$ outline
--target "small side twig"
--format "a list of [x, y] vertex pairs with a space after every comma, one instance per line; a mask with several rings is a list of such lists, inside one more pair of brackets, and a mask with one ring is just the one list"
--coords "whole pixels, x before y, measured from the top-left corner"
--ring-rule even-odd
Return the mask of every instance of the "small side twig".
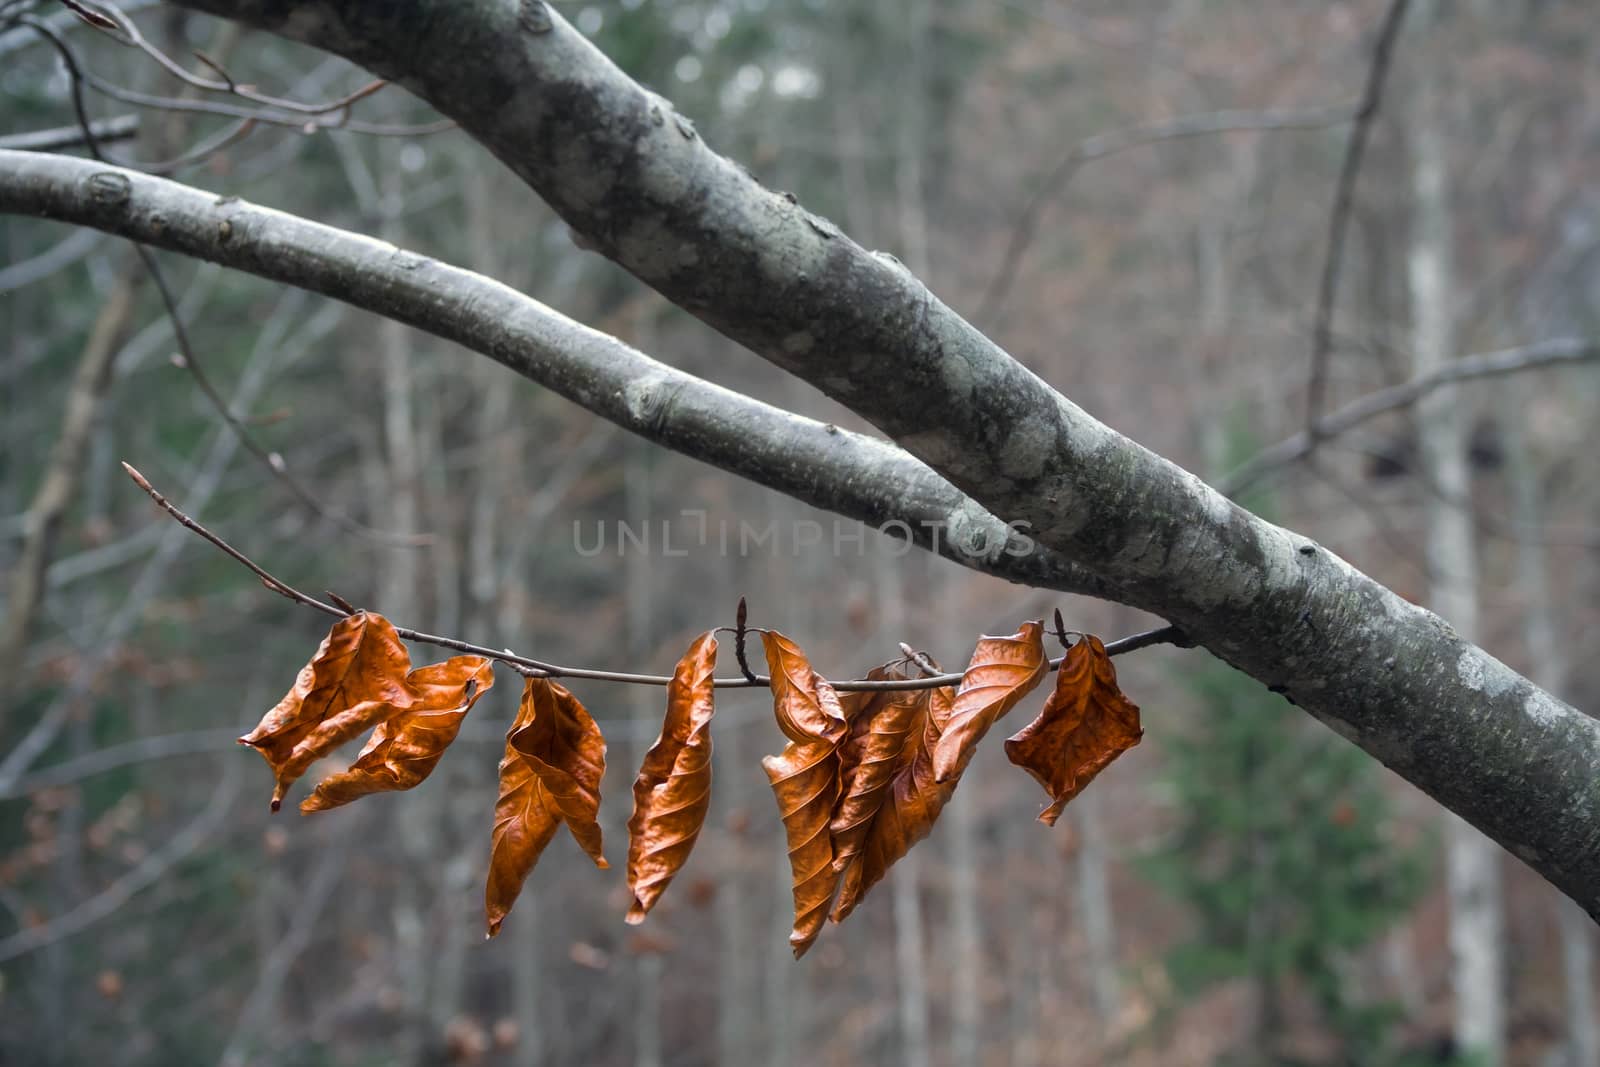
[[1081, 637], [1081, 631], [1070, 631], [1066, 629], [1063, 616], [1058, 607], [1053, 614], [1054, 633], [1063, 649], [1070, 649], [1074, 643], [1070, 635], [1076, 634]]
[[1353, 211], [1355, 190], [1373, 124], [1381, 107], [1384, 87], [1398, 37], [1410, 0], [1392, 0], [1374, 47], [1361, 100], [1349, 137], [1330, 213], [1327, 247], [1320, 281], [1314, 322], [1310, 372], [1307, 393], [1307, 434], [1315, 441], [1320, 435], [1320, 424], [1326, 389], [1327, 369], [1333, 341], [1332, 317], [1341, 271], [1349, 221]]
[[290, 474], [280, 454], [268, 449], [257, 441], [243, 421], [232, 411], [203, 368], [180, 313], [176, 299], [153, 253], [142, 244], [134, 243], [134, 248], [157, 289], [171, 324], [179, 353], [178, 365], [188, 373], [212, 407], [236, 435], [245, 449], [258, 459], [307, 511], [353, 534], [378, 543], [408, 547], [421, 547], [432, 543], [433, 535], [392, 533], [370, 527], [349, 516], [326, 507]]
[[928, 676], [938, 676], [944, 672], [923, 652], [915, 649], [905, 642], [900, 642], [899, 647], [906, 660], [914, 664]]
[[736, 610], [735, 645], [736, 661], [745, 679], [753, 683], [757, 677], [749, 666], [747, 658], [746, 640], [747, 630], [747, 605], [746, 598], [741, 595]]
[[332, 603], [344, 610], [348, 614], [355, 614], [358, 610], [347, 600], [330, 590], [325, 590], [324, 593]]

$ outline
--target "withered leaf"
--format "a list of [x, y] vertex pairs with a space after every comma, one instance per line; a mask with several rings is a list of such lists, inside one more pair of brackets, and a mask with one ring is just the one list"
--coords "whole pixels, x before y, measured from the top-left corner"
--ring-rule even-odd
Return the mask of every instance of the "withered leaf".
[[500, 770], [499, 796], [496, 805], [486, 897], [488, 936], [496, 935], [536, 862], [562, 822], [601, 869], [608, 866], [601, 849], [601, 831], [597, 821], [606, 745], [596, 723], [572, 693], [548, 678], [528, 678], [517, 717], [509, 731]]
[[629, 823], [629, 849], [627, 878], [632, 896], [627, 923], [641, 923], [673, 878], [681, 870], [700, 833], [709, 808], [712, 773], [712, 741], [709, 728], [714, 709], [712, 684], [718, 645], [713, 633], [707, 632], [695, 640], [677, 666], [667, 691], [667, 709], [660, 735], [645, 757], [633, 787], [634, 807]]
[[979, 642], [954, 699], [953, 708], [933, 755], [936, 780], [942, 783], [959, 777], [970, 761], [979, 742], [993, 724], [1006, 714], [1043, 679], [1048, 667], [1042, 641], [1042, 623], [1030, 620], [1021, 626], [1018, 633], [1003, 637], [983, 637]]
[[[849, 725], [849, 734], [840, 746], [841, 776], [840, 798], [830, 823], [836, 871], [842, 871], [859, 851], [873, 820], [886, 800], [893, 777], [900, 768], [906, 739], [926, 699], [926, 690], [905, 690], [852, 691], [841, 699]], [[894, 663], [869, 670], [865, 678], [875, 681], [903, 680], [908, 676]]]
[[493, 662], [478, 656], [461, 656], [411, 671], [406, 680], [413, 702], [397, 716], [380, 724], [348, 770], [324, 778], [299, 808], [304, 814], [338, 807], [372, 793], [412, 789], [429, 776], [458, 732], [468, 711], [494, 683]]
[[1043, 822], [1053, 826], [1067, 803], [1120, 754], [1138, 743], [1142, 736], [1138, 707], [1126, 698], [1117, 686], [1115, 668], [1100, 639], [1088, 634], [1066, 653], [1055, 687], [1037, 718], [1004, 743], [1009, 760], [1027, 771], [1047, 790], [1053, 801], [1038, 817]]
[[838, 747], [848, 731], [836, 691], [812, 669], [803, 652], [783, 635], [769, 631], [762, 634], [771, 680], [776, 720], [789, 742], [780, 755], [763, 757], [762, 764], [772, 786], [785, 828], [792, 876], [795, 917], [789, 943], [796, 958], [804, 955], [821, 931], [839, 878], [833, 864], [830, 822], [839, 795], [840, 763]]
[[239, 743], [253, 746], [267, 761], [276, 776], [271, 808], [277, 811], [289, 786], [322, 754], [395, 715], [412, 701], [406, 682], [410, 666], [409, 655], [392, 625], [379, 614], [359, 612], [336, 621], [308, 664], [300, 672], [292, 689]]
[[[888, 788], [872, 817], [858, 850], [847, 860], [832, 917], [838, 923], [858, 905], [868, 890], [884, 877], [890, 867], [927, 835], [956, 788], [959, 778], [936, 782], [933, 755], [952, 713], [955, 690], [949, 686], [935, 689], [915, 691], [915, 701], [908, 706], [898, 700], [877, 702], [872, 710], [876, 720], [865, 726], [875, 748], [887, 751], [898, 735], [900, 742]], [[857, 736], [853, 721], [852, 742]]]

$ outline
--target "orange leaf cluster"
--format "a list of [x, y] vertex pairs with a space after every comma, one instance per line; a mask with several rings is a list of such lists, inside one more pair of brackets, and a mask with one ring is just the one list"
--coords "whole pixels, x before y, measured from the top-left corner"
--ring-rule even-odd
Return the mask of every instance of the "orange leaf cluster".
[[373, 612], [358, 612], [336, 622], [286, 696], [240, 742], [256, 749], [267, 761], [276, 778], [270, 806], [277, 811], [290, 785], [314, 762], [369, 729], [379, 728], [354, 765], [326, 792], [307, 800], [306, 812], [333, 807], [370, 792], [411, 788], [427, 776], [459, 727], [460, 718], [493, 683], [492, 664], [479, 656], [464, 656], [412, 671], [409, 654], [389, 621]]
[[[828, 683], [816, 675], [797, 646], [779, 634], [764, 634], [778, 725], [790, 741], [782, 754], [762, 761], [777, 797], [788, 837], [795, 907], [791, 946], [798, 958], [818, 936], [825, 914], [837, 922], [846, 917], [892, 865], [930, 832], [984, 732], [1036, 686], [1047, 669], [1040, 624], [1032, 621], [1013, 636], [980, 640], [958, 690], [946, 687], [858, 692], [841, 702]], [[867, 675], [875, 681], [907, 680], [898, 664], [885, 664]]]
[[[762, 759], [785, 828], [795, 914], [789, 943], [797, 959], [816, 941], [827, 919], [845, 919], [896, 861], [929, 834], [986, 732], [1038, 685], [1048, 671], [1040, 622], [1026, 622], [1012, 636], [981, 638], [958, 686], [893, 688], [838, 694], [793, 641], [774, 631], [761, 631], [777, 724], [787, 741], [781, 753]], [[376, 613], [358, 612], [336, 622], [289, 692], [242, 741], [260, 751], [274, 772], [273, 809], [310, 764], [370, 728], [373, 733], [349, 769], [324, 778], [300, 807], [306, 813], [337, 807], [369, 794], [413, 788], [432, 772], [476, 700], [494, 684], [491, 661], [466, 655], [414, 669], [394, 627]], [[533, 868], [563, 824], [599, 868], [606, 868], [598, 816], [606, 747], [600, 728], [575, 696], [552, 678], [529, 677], [500, 762], [485, 898], [488, 935], [498, 932]], [[714, 678], [718, 644], [710, 631], [694, 640], [669, 681], [664, 722], [634, 781], [627, 867], [630, 924], [641, 923], [685, 864], [703, 828], [710, 804]], [[1067, 652], [1053, 690], [1037, 719], [1005, 742], [1007, 755], [1043, 785], [1053, 801], [1039, 818], [1048, 824], [1111, 760], [1141, 739], [1138, 709], [1118, 691], [1114, 669], [1100, 640], [1087, 635]], [[869, 680], [911, 683], [904, 659], [873, 669]]]

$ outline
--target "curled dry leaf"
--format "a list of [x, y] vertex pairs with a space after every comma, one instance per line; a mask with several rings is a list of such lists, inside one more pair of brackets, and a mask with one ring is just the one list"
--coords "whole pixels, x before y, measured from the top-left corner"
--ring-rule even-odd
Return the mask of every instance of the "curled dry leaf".
[[494, 683], [493, 663], [479, 656], [461, 656], [411, 671], [406, 680], [415, 702], [393, 718], [379, 724], [353, 764], [346, 770], [323, 779], [300, 807], [301, 813], [329, 810], [373, 793], [411, 789], [428, 777], [458, 733], [468, 711]]
[[1053, 800], [1038, 819], [1053, 826], [1067, 803], [1120, 754], [1138, 743], [1142, 736], [1138, 707], [1126, 698], [1117, 686], [1115, 668], [1100, 639], [1089, 634], [1068, 650], [1058, 674], [1057, 684], [1037, 718], [1004, 743], [1008, 758], [1042, 784]]
[[[878, 758], [894, 751], [892, 772], [856, 850], [847, 859], [832, 917], [836, 923], [853, 911], [870, 888], [883, 878], [891, 866], [927, 835], [957, 786], [957, 778], [938, 783], [934, 770], [934, 754], [952, 713], [955, 689], [948, 687], [910, 692], [914, 700], [906, 701], [899, 692], [880, 694], [894, 699], [875, 700], [860, 719], [852, 720], [852, 735], [845, 747], [861, 751], [870, 747]], [[867, 774], [858, 770], [867, 764], [864, 756], [851, 755], [859, 769], [847, 778], [849, 792], [863, 799], [869, 795], [868, 780], [881, 776], [881, 765]], [[851, 817], [842, 802], [834, 824], [842, 830]]]
[[667, 690], [667, 709], [660, 735], [645, 757], [633, 787], [634, 807], [629, 823], [629, 848], [627, 878], [632, 896], [627, 923], [641, 923], [672, 879], [681, 870], [700, 833], [709, 808], [712, 773], [712, 741], [708, 727], [713, 714], [713, 679], [718, 643], [710, 631], [696, 639], [678, 664]]
[[271, 807], [276, 812], [289, 786], [320, 756], [399, 712], [412, 702], [406, 681], [410, 666], [409, 655], [390, 622], [374, 612], [359, 612], [336, 622], [288, 693], [239, 743], [252, 746], [266, 759], [276, 778]]
[[970, 761], [979, 742], [993, 724], [1006, 714], [1042, 680], [1048, 668], [1042, 641], [1042, 622], [1030, 621], [1024, 623], [1016, 634], [1004, 637], [985, 637], [980, 640], [954, 699], [952, 711], [934, 752], [934, 769], [937, 781], [942, 783], [958, 778]]
[[572, 693], [548, 678], [528, 678], [517, 717], [509, 732], [500, 770], [499, 796], [496, 805], [486, 897], [488, 936], [496, 935], [533, 867], [563, 821], [598, 867], [605, 868], [598, 817], [600, 782], [604, 772], [605, 742], [595, 722]]
[[[849, 693], [842, 700], [850, 731], [840, 747], [841, 776], [840, 799], [831, 820], [835, 871], [842, 871], [859, 852], [874, 819], [885, 802], [892, 779], [901, 766], [906, 740], [926, 698], [926, 690], [880, 690]], [[908, 676], [895, 663], [869, 670], [865, 678], [876, 681], [903, 680]]]
[[789, 741], [780, 755], [764, 757], [762, 763], [774, 791], [785, 828], [792, 875], [795, 916], [789, 944], [798, 959], [816, 939], [827, 916], [838, 878], [834, 869], [830, 824], [841, 786], [839, 747], [848, 730], [836, 692], [826, 680], [817, 675], [800, 649], [780, 633], [766, 632], [763, 637], [778, 725]]

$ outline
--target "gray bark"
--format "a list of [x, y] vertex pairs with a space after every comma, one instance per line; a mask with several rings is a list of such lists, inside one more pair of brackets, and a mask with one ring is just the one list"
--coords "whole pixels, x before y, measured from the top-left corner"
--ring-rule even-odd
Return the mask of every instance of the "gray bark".
[[[1221, 658], [1276, 689], [1496, 839], [1595, 914], [1600, 908], [1600, 727], [1464, 639], [1435, 615], [1416, 607], [1314, 543], [1241, 510], [1189, 473], [1097, 422], [961, 319], [892, 258], [873, 254], [710, 149], [670, 104], [634, 83], [540, 0], [418, 0], [402, 3], [191, 0], [191, 4], [345, 56], [421, 95], [495, 153], [549, 202], [582, 239], [730, 337], [811, 382], [867, 419], [993, 514], [1030, 524], [1031, 535], [1105, 581], [1124, 603], [1167, 617]], [[149, 222], [149, 205], [103, 167], [92, 199], [66, 159], [39, 164], [2, 156], [0, 210], [61, 217], [77, 201], [79, 221], [114, 230]], [[285, 248], [242, 204], [205, 204], [209, 232], [183, 249], [210, 259], [234, 245], [239, 262], [258, 263], [289, 255], [301, 262], [299, 284], [364, 285], [305, 249]], [[658, 373], [617, 394], [572, 380], [568, 395], [639, 425], [686, 398], [663, 393]], [[409, 321], [431, 319], [437, 332], [460, 328], [464, 310], [426, 285], [371, 293], [372, 306]], [[796, 425], [786, 417], [774, 426], [749, 426], [751, 450]], [[398, 254], [369, 242], [364, 259], [377, 267]], [[412, 273], [437, 281], [441, 267], [415, 261]], [[188, 230], [188, 219], [168, 215], [160, 230]], [[496, 330], [502, 360], [522, 363]]]

